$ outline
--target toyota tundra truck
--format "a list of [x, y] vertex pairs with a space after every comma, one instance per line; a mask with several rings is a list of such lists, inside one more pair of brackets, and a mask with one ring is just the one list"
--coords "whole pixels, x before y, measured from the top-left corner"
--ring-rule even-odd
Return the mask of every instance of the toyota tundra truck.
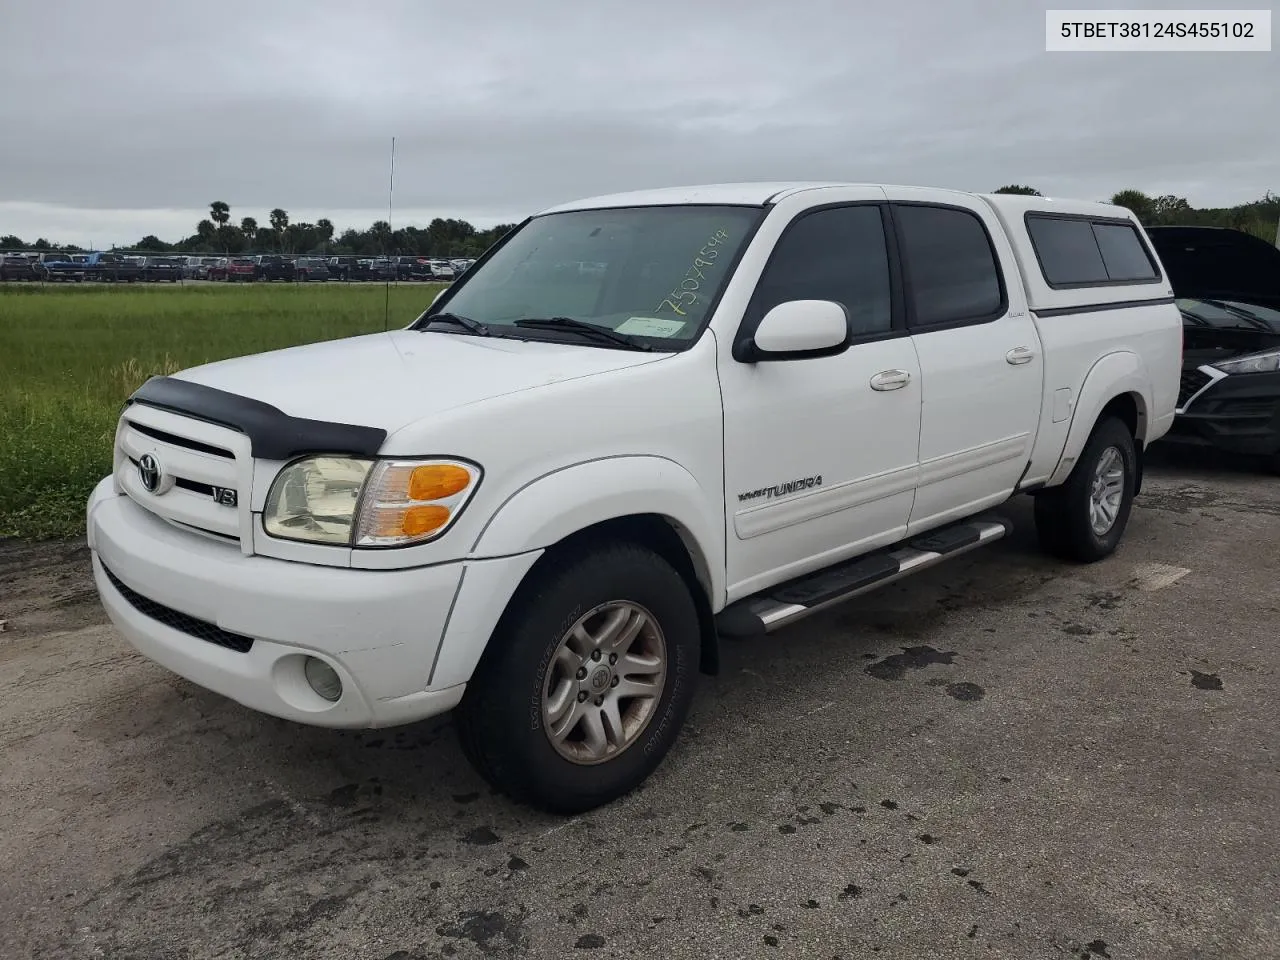
[[700, 673], [715, 673], [722, 641], [770, 634], [820, 610], [1001, 539], [1010, 529], [997, 507], [1019, 493], [1031, 494], [1040, 543], [1066, 562], [1097, 562], [1116, 550], [1142, 482], [1143, 450], [1169, 430], [1178, 397], [1182, 324], [1166, 275], [1141, 226], [1125, 208], [1090, 202], [912, 187], [824, 183], [751, 183], [665, 189], [583, 200], [549, 209], [520, 223], [406, 327], [219, 362], [148, 380], [125, 403], [114, 438], [114, 471], [95, 488], [87, 507], [93, 570], [105, 609], [126, 639], [165, 668], [255, 710], [307, 724], [344, 728], [402, 725], [451, 710], [466, 755], [489, 782], [516, 800], [561, 814], [587, 810], [630, 792], [657, 767], [677, 739]]

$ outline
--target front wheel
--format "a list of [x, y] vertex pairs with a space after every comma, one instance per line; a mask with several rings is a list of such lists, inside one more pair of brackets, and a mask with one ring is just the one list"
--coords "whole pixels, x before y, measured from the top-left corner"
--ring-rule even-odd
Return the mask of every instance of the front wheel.
[[1134, 439], [1126, 425], [1117, 418], [1109, 418], [1097, 424], [1071, 473], [1061, 486], [1043, 491], [1035, 497], [1035, 520], [1040, 543], [1047, 552], [1066, 559], [1088, 563], [1103, 559], [1114, 552], [1123, 536], [1132, 507], [1137, 471], [1137, 455]]
[[699, 619], [690, 592], [680, 574], [660, 555], [637, 545], [621, 543], [591, 548], [535, 571], [518, 592], [502, 618], [455, 714], [463, 751], [485, 779], [512, 798], [553, 813], [574, 814], [605, 804], [633, 790], [655, 770], [675, 742], [692, 700], [699, 653]]

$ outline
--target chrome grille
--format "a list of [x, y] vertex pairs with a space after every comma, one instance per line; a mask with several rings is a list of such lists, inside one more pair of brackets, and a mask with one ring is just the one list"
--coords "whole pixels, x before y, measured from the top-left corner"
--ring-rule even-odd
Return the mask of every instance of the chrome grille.
[[[122, 492], [144, 509], [176, 525], [215, 535], [221, 539], [241, 542], [248, 553], [248, 512], [253, 464], [248, 437], [233, 430], [138, 403], [127, 406], [116, 429], [115, 478]], [[143, 483], [140, 461], [149, 454], [159, 466], [161, 477], [159, 488], [151, 492]], [[237, 506], [229, 506], [215, 499], [215, 487], [236, 491]]]

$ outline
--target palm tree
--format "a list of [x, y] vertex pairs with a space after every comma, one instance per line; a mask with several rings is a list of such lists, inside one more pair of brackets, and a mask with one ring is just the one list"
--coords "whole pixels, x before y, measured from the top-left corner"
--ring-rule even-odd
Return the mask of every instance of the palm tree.
[[317, 221], [315, 225], [326, 253], [335, 231], [333, 223], [328, 218], [322, 218]]
[[272, 229], [276, 232], [277, 246], [278, 250], [283, 251], [282, 247], [283, 235], [289, 224], [288, 212], [281, 208], [274, 208], [269, 215], [269, 219]]
[[227, 224], [230, 218], [230, 208], [227, 203], [220, 201], [216, 201], [210, 204], [211, 213], [210, 218], [216, 225], [221, 226]]

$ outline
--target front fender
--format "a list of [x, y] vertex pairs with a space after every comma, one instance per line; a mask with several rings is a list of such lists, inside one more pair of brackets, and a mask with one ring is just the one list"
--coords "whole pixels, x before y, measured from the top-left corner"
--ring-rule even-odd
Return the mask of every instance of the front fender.
[[1151, 380], [1144, 363], [1139, 355], [1130, 351], [1119, 351], [1102, 356], [1088, 372], [1078, 395], [1066, 441], [1056, 469], [1045, 484], [1051, 486], [1065, 482], [1089, 438], [1104, 407], [1117, 396], [1130, 394], [1134, 396], [1138, 411], [1137, 440], [1144, 440], [1148, 411], [1152, 409]]
[[576, 532], [604, 521], [637, 514], [657, 514], [673, 522], [692, 553], [695, 564], [708, 579], [709, 597], [715, 609], [723, 604], [725, 586], [724, 517], [722, 491], [705, 489], [680, 463], [657, 455], [605, 457], [556, 470], [527, 484], [510, 496], [495, 512], [479, 534], [471, 550], [472, 558], [502, 557], [548, 547]]
[[507, 498], [483, 527], [471, 549], [429, 681], [432, 689], [468, 682], [501, 615], [524, 578], [546, 548], [596, 523], [636, 514], [658, 514], [674, 523], [710, 586], [713, 609], [723, 607], [725, 580], [723, 505], [713, 492], [706, 491], [686, 469], [672, 460], [654, 456], [620, 456], [595, 460], [560, 469], [531, 481]]

